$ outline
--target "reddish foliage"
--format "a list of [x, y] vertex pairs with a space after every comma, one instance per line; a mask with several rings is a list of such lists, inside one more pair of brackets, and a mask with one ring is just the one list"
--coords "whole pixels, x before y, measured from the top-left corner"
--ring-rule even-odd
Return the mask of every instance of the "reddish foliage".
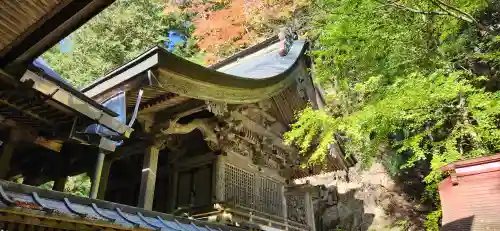
[[228, 45], [235, 48], [246, 45], [249, 41], [250, 37], [245, 29], [246, 19], [244, 8], [244, 0], [234, 0], [224, 9], [206, 13], [194, 21], [194, 24], [196, 28], [194, 35], [199, 36], [198, 45], [201, 49], [209, 53], [217, 54], [220, 48]]
[[205, 60], [207, 64], [212, 64], [220, 59], [230, 55], [245, 47], [253, 44], [262, 37], [268, 37], [270, 32], [277, 26], [283, 24], [290, 19], [295, 11], [309, 4], [309, 0], [201, 0], [169, 0], [176, 2], [165, 8], [165, 13], [173, 12], [186, 11], [196, 13], [196, 17], [193, 21], [195, 28], [193, 35], [198, 37], [197, 45], [207, 56]]
[[[250, 44], [252, 40], [256, 35], [252, 32], [246, 31], [246, 25], [245, 0], [232, 0], [228, 2], [219, 1], [219, 4], [226, 4], [223, 9], [214, 9], [217, 3], [213, 2], [204, 2], [201, 0], [192, 0], [190, 7], [182, 9], [191, 12], [195, 12], [197, 15], [193, 22], [196, 29], [193, 34], [198, 37], [197, 44], [201, 50], [207, 54], [206, 62], [209, 64], [216, 62], [222, 57], [226, 56]], [[180, 9], [171, 6], [165, 9], [166, 14]]]

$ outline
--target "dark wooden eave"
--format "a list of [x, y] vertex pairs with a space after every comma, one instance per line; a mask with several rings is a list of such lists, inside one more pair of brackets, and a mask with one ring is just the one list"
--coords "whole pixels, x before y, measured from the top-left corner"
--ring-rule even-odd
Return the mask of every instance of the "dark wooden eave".
[[0, 0], [0, 68], [5, 69], [8, 65], [15, 71], [15, 69], [22, 68], [55, 44], [75, 30], [112, 3], [115, 0], [47, 0], [43, 1], [21, 0]]
[[62, 135], [67, 137], [72, 126], [73, 118], [83, 118], [83, 127], [96, 121], [113, 130], [126, 136], [131, 133], [131, 129], [122, 124], [116, 118], [117, 114], [89, 98], [70, 86], [36, 68], [32, 64], [35, 59], [48, 49], [64, 38], [115, 1], [113, 0], [46, 0], [42, 1], [22, 0], [0, 0], [0, 114], [7, 118], [32, 127], [36, 130], [47, 132], [53, 136]]

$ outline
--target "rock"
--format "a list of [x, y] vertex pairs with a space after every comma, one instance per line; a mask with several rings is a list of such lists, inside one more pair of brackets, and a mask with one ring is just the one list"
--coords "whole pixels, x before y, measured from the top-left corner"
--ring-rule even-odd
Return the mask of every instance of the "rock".
[[419, 210], [426, 211], [426, 208], [420, 208], [413, 202], [400, 192], [396, 184], [391, 178], [383, 166], [375, 162], [369, 170], [362, 170], [359, 166], [355, 166], [346, 171], [341, 171], [326, 173], [304, 179], [298, 179], [295, 183], [303, 183], [308, 182], [313, 185], [322, 186], [319, 195], [315, 198], [314, 205], [318, 219], [322, 227], [317, 230], [334, 230], [337, 228], [348, 231], [353, 230], [401, 230], [401, 224], [409, 224], [405, 227], [411, 227], [415, 230], [423, 230], [423, 217]]

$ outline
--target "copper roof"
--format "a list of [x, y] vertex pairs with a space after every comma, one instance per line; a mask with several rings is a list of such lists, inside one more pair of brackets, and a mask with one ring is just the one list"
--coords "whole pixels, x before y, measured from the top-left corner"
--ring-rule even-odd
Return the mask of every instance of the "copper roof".
[[281, 58], [276, 50], [279, 44], [272, 44], [268, 46], [259, 47], [243, 57], [231, 61], [216, 70], [198, 65], [175, 55], [160, 47], [154, 47], [137, 58], [92, 83], [82, 90], [87, 96], [91, 97], [99, 102], [115, 94], [116, 90], [128, 90], [136, 88], [143, 83], [148, 82], [152, 85], [162, 88], [166, 92], [170, 92], [191, 98], [218, 101], [237, 104], [257, 102], [271, 97], [279, 93], [295, 82], [296, 75], [305, 69], [303, 62], [303, 56], [307, 48], [307, 42], [303, 40], [296, 40], [288, 55]]

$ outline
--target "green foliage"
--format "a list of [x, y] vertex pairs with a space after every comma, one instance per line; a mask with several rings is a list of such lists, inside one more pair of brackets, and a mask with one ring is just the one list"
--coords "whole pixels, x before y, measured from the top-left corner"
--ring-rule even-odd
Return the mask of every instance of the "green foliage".
[[308, 154], [312, 145], [313, 139], [319, 137], [321, 142], [316, 147], [316, 149], [310, 157], [309, 162], [315, 164], [321, 163], [324, 159], [328, 149], [329, 144], [333, 141], [333, 137], [336, 126], [335, 119], [333, 118], [324, 111], [316, 111], [309, 108], [307, 108], [298, 114], [299, 121], [292, 125], [292, 130], [285, 134], [285, 140], [288, 145], [294, 143], [299, 145], [302, 154]]
[[51, 181], [47, 182], [39, 186], [40, 188], [50, 190], [53, 188], [54, 182], [55, 181]]
[[[286, 141], [299, 147], [312, 164], [320, 163], [327, 153], [329, 143], [340, 142], [349, 156], [353, 155], [364, 164], [369, 165], [375, 158], [390, 163], [389, 171], [396, 174], [423, 166], [430, 166], [430, 171], [423, 180], [426, 185], [426, 191], [422, 197], [433, 201], [438, 205], [437, 183], [443, 179], [440, 167], [452, 161], [493, 154], [500, 151], [500, 92], [496, 83], [500, 46], [487, 20], [477, 20], [474, 16], [483, 14], [484, 10], [498, 9], [486, 1], [456, 0], [443, 2], [438, 0], [420, 1], [344, 0], [316, 0], [313, 9], [316, 40], [314, 49], [311, 53], [314, 58], [316, 79], [326, 90], [327, 108], [318, 112], [308, 108], [298, 114], [297, 121], [286, 135]], [[431, 230], [437, 230], [440, 211], [430, 213], [426, 225]]]
[[[168, 30], [177, 30], [189, 36], [195, 28], [191, 26], [185, 27], [192, 15], [184, 13], [164, 15], [163, 10], [164, 6], [159, 1], [141, 0], [118, 0], [68, 37], [72, 41], [71, 52], [61, 53], [58, 44], [42, 56], [55, 71], [59, 73], [77, 88], [82, 87], [111, 70], [131, 60], [155, 45], [160, 45], [167, 40]], [[188, 40], [185, 46], [176, 49], [175, 53], [183, 57], [193, 56], [197, 51], [194, 41]]]
[[[308, 153], [314, 138], [320, 138], [320, 142], [309, 160], [314, 163], [323, 160], [327, 152], [328, 144], [333, 141], [334, 132], [343, 132], [350, 140], [344, 144], [349, 154], [356, 154], [357, 158], [363, 162], [368, 163], [375, 157], [381, 155], [380, 148], [388, 145], [400, 154], [408, 151], [412, 153], [400, 168], [410, 168], [417, 162], [431, 157], [431, 167], [436, 170], [425, 179], [430, 182], [434, 182], [440, 175], [438, 170], [443, 164], [460, 159], [474, 157], [489, 154], [495, 150], [499, 150], [500, 132], [497, 127], [497, 118], [500, 114], [500, 95], [474, 88], [465, 72], [459, 71], [446, 74], [440, 70], [428, 76], [415, 73], [396, 79], [393, 84], [384, 87], [384, 95], [368, 103], [358, 110], [344, 117], [334, 118], [324, 111], [316, 111], [309, 108], [300, 113], [298, 122], [292, 125], [292, 131], [286, 134], [285, 138], [288, 142], [297, 144], [303, 153]], [[403, 133], [402, 140], [390, 139], [399, 133]]]
[[[89, 197], [90, 190], [91, 186], [91, 181], [89, 176], [85, 173], [79, 175], [68, 177], [64, 188], [64, 192], [83, 197]], [[49, 181], [39, 186], [39, 188], [50, 190], [52, 190], [54, 183], [54, 181]]]
[[86, 176], [88, 175], [84, 173], [82, 174], [70, 177], [68, 179], [65, 186], [64, 191], [77, 196], [88, 197], [90, 192], [91, 185], [91, 181], [89, 176]]
[[440, 230], [438, 224], [439, 224], [442, 213], [441, 209], [429, 213], [427, 216], [427, 220], [425, 222], [425, 226], [427, 231], [438, 231]]

